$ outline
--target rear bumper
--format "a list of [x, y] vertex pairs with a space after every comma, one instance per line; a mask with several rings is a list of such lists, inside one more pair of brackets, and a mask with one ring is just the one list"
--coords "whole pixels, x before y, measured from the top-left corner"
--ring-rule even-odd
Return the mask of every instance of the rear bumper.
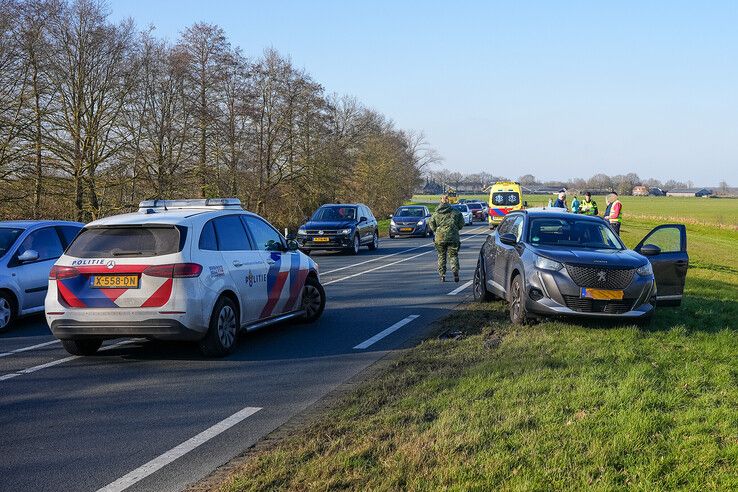
[[139, 321], [135, 323], [128, 322], [92, 321], [81, 321], [73, 319], [60, 319], [50, 322], [50, 328], [54, 336], [61, 339], [107, 338], [130, 337], [147, 337], [164, 340], [171, 340], [194, 341], [202, 339], [205, 333], [188, 328], [178, 320], [170, 319], [150, 319]]

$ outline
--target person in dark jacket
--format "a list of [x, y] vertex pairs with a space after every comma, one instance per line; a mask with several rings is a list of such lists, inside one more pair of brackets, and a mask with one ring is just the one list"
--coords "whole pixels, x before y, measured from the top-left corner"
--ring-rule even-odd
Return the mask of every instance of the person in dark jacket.
[[563, 190], [559, 192], [557, 199], [553, 204], [552, 207], [555, 208], [562, 208], [566, 210], [567, 209], [566, 200], [566, 192]]
[[444, 195], [441, 200], [441, 203], [432, 216], [428, 223], [434, 234], [434, 240], [438, 256], [438, 271], [441, 282], [445, 282], [445, 277], [447, 266], [447, 257], [451, 264], [451, 269], [453, 273], [455, 282], [459, 282], [459, 267], [458, 254], [460, 246], [459, 230], [463, 228], [464, 224], [464, 219], [460, 212], [449, 205], [448, 197]]

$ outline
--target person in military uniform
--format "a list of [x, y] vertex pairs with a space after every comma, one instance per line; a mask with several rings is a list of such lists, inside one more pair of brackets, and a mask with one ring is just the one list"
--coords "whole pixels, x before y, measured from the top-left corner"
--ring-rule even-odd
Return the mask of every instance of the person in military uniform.
[[441, 203], [432, 216], [428, 223], [434, 234], [435, 245], [438, 255], [438, 270], [441, 282], [445, 282], [445, 277], [447, 265], [447, 257], [451, 264], [451, 269], [453, 273], [455, 282], [459, 282], [459, 267], [458, 254], [460, 246], [459, 230], [464, 227], [464, 221], [462, 213], [450, 206], [448, 196], [444, 195], [441, 200]]

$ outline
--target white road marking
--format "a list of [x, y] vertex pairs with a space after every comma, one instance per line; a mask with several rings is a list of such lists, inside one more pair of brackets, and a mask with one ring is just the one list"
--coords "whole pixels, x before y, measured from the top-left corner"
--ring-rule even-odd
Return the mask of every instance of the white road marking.
[[400, 328], [411, 322], [419, 317], [419, 315], [411, 315], [389, 327], [363, 342], [352, 348], [356, 350], [361, 350], [365, 349], [369, 347], [378, 341], [394, 332]]
[[[353, 264], [331, 270], [323, 272], [321, 272], [321, 275], [327, 275], [362, 265], [391, 257], [409, 252], [428, 247], [433, 247], [435, 243], [431, 242], [415, 247], [394, 253], [386, 255], [379, 256], [368, 260]], [[468, 232], [477, 232], [481, 229], [477, 228]]]
[[[60, 359], [34, 366], [11, 373], [0, 376], [0, 381], [8, 380], [25, 374], [29, 374], [47, 368], [59, 365], [82, 357], [84, 356], [70, 356], [65, 358]], [[125, 340], [102, 348], [98, 351], [104, 351], [137, 341], [139, 339], [132, 339], [130, 340]]]
[[[335, 279], [328, 282], [323, 283], [324, 286], [330, 285], [341, 281], [353, 278], [382, 269], [407, 261], [408, 261], [435, 251], [436, 250], [430, 250], [386, 264], [382, 265], [366, 270], [360, 272]], [[471, 236], [466, 237], [459, 242], [462, 242], [471, 239], [480, 235], [481, 234], [476, 234]]]
[[60, 343], [60, 340], [53, 340], [51, 341], [42, 343], [13, 350], [8, 352], [0, 353], [0, 358], [8, 356], [15, 354], [20, 353], [47, 346], [54, 344]]
[[260, 407], [246, 407], [209, 428], [150, 461], [106, 486], [98, 490], [98, 492], [118, 492], [126, 489], [152, 474], [201, 445], [232, 427], [260, 410]]
[[471, 285], [472, 285], [473, 281], [471, 280], [470, 280], [447, 294], [447, 295], [452, 296], [454, 296], [458, 294]]

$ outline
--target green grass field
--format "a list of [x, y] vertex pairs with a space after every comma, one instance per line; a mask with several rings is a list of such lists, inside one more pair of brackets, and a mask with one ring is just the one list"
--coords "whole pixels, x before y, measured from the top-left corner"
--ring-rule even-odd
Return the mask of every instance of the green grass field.
[[[508, 323], [505, 303], [469, 304], [445, 319], [440, 329], [461, 329], [466, 335], [460, 340], [431, 339], [400, 355], [391, 367], [364, 383], [314, 423], [247, 460], [221, 487], [226, 490], [442, 490], [549, 490], [553, 489], [738, 490], [738, 256], [738, 231], [734, 229], [737, 200], [629, 198], [623, 199], [626, 218], [621, 235], [630, 247], [659, 222], [688, 222], [690, 264], [683, 306], [660, 309], [651, 326], [551, 321], [517, 329]], [[707, 207], [687, 216], [694, 206]], [[664, 203], [675, 205], [651, 210]], [[417, 201], [436, 201], [416, 196]]]

